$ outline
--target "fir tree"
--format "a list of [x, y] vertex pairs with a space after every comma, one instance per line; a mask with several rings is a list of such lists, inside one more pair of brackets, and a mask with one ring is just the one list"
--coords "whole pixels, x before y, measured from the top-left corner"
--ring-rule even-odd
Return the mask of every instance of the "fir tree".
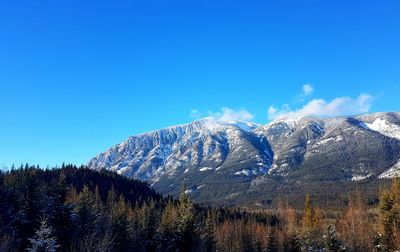
[[306, 196], [305, 202], [305, 206], [303, 218], [303, 231], [301, 236], [301, 242], [303, 250], [317, 250], [321, 248], [322, 246], [321, 236], [317, 226], [318, 221], [316, 215], [315, 211], [312, 205], [312, 202], [311, 197], [308, 193]]
[[330, 252], [334, 252], [343, 251], [342, 242], [339, 240], [335, 226], [331, 225], [329, 225], [327, 229], [327, 231], [324, 237], [324, 243], [325, 251]]
[[216, 240], [215, 239], [215, 222], [211, 211], [209, 210], [207, 213], [204, 223], [203, 231], [202, 233], [202, 237], [204, 244], [205, 250], [208, 251], [214, 251], [215, 247]]
[[275, 229], [271, 228], [268, 233], [267, 238], [267, 242], [265, 251], [270, 252], [276, 252], [278, 250], [277, 247], [276, 240], [276, 236]]
[[27, 239], [31, 242], [31, 247], [26, 249], [28, 250], [26, 251], [35, 252], [56, 252], [59, 246], [57, 243], [56, 239], [53, 235], [53, 230], [51, 226], [49, 225], [48, 220], [47, 218], [42, 218], [40, 221], [40, 225], [39, 229], [36, 230], [35, 233], [34, 237]]
[[154, 245], [154, 236], [156, 232], [158, 225], [158, 215], [155, 203], [152, 199], [150, 202], [143, 204], [139, 211], [138, 218], [139, 225], [140, 231], [140, 235], [143, 240], [145, 248], [145, 250], [149, 250], [153, 249]]
[[396, 250], [400, 249], [400, 178], [395, 178], [392, 182], [391, 191], [386, 191], [382, 194], [380, 202], [380, 211], [381, 225], [383, 232], [382, 242], [381, 247], [390, 250]]
[[178, 221], [177, 226], [177, 230], [180, 237], [181, 243], [181, 250], [189, 250], [190, 245], [192, 242], [192, 235], [194, 230], [195, 212], [194, 205], [184, 191], [180, 194], [177, 212]]
[[316, 220], [315, 211], [312, 205], [312, 202], [311, 197], [308, 193], [306, 196], [305, 202], [305, 206], [303, 222], [304, 227], [309, 230], [314, 229], [316, 225]]

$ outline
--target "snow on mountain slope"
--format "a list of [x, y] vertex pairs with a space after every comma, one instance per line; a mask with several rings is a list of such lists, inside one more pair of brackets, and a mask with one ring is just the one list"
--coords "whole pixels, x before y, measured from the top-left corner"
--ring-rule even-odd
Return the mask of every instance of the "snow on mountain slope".
[[[387, 113], [374, 113], [357, 117], [364, 122], [366, 127], [371, 130], [377, 132], [381, 134], [395, 139], [400, 140], [400, 113], [389, 112]], [[381, 174], [380, 173], [379, 178], [389, 178], [394, 177], [400, 175], [400, 158], [397, 163], [396, 163]]]
[[251, 174], [258, 174], [265, 171], [271, 164], [272, 155], [264, 150], [260, 153], [254, 145], [258, 146], [261, 139], [251, 131], [257, 128], [258, 124], [243, 122], [219, 122], [206, 119], [187, 124], [147, 133], [132, 137], [122, 143], [111, 148], [93, 159], [89, 163], [89, 167], [95, 169], [103, 168], [115, 171], [121, 174], [155, 183], [163, 176], [173, 177], [177, 174], [184, 174], [196, 171], [205, 172], [224, 167], [224, 163], [243, 163], [250, 162], [248, 169], [252, 170]]
[[376, 119], [376, 120], [371, 123], [366, 123], [366, 126], [370, 128], [370, 129], [378, 132], [389, 137], [392, 137], [400, 140], [400, 127], [395, 124], [390, 123], [383, 119], [379, 118]]
[[380, 175], [379, 174], [379, 178], [388, 178], [399, 177], [400, 175], [400, 159], [396, 164]]
[[262, 125], [240, 121], [220, 122], [210, 118], [130, 137], [125, 141], [109, 149], [90, 160], [88, 166], [93, 169], [108, 169], [126, 176], [147, 181], [161, 192], [176, 195], [184, 184], [194, 197], [203, 197], [205, 201], [214, 199], [208, 193], [213, 192], [224, 198], [245, 193], [253, 184], [260, 188], [267, 188], [273, 179], [287, 183], [296, 183], [312, 181], [354, 181], [377, 177], [383, 178], [400, 175], [400, 142], [399, 137], [400, 113], [375, 113], [354, 117], [281, 119]]

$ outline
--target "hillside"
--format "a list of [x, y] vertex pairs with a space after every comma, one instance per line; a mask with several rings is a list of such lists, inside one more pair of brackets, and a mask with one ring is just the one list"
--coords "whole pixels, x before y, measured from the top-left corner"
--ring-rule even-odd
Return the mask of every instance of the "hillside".
[[[198, 202], [204, 203], [246, 205], [252, 204], [265, 205], [277, 194], [286, 195], [293, 190], [299, 193], [320, 188], [327, 194], [335, 194], [342, 186], [344, 194], [349, 191], [345, 188], [352, 188], [369, 182], [379, 184], [379, 179], [392, 177], [399, 173], [400, 153], [400, 113], [374, 113], [360, 116], [324, 118], [307, 117], [298, 119], [282, 118], [265, 125], [239, 121], [235, 122], [224, 122], [211, 119], [205, 119], [188, 124], [176, 126], [131, 137], [122, 143], [112, 147], [89, 162], [88, 167], [95, 170], [104, 169], [114, 171], [125, 176], [146, 181], [159, 192], [177, 196], [183, 186], [187, 187], [187, 193]], [[332, 185], [332, 190], [327, 189]]]
[[222, 207], [207, 207], [194, 204], [185, 192], [180, 194], [179, 199], [165, 198], [158, 194], [144, 183], [107, 171], [98, 172], [84, 167], [79, 168], [69, 165], [48, 170], [28, 166], [0, 173], [0, 251], [45, 251], [49, 252], [64, 251], [97, 251], [102, 252], [123, 251], [293, 251], [374, 251], [378, 247], [394, 249], [399, 247], [397, 237], [400, 220], [397, 214], [399, 210], [400, 180], [394, 180], [391, 187], [384, 186], [379, 194], [376, 202], [369, 202], [365, 197], [366, 190], [354, 192], [345, 197], [336, 197], [344, 200], [341, 208], [319, 208], [319, 202], [314, 202], [314, 195], [298, 195], [304, 207], [293, 208], [294, 202], [281, 199], [274, 210], [243, 209]]

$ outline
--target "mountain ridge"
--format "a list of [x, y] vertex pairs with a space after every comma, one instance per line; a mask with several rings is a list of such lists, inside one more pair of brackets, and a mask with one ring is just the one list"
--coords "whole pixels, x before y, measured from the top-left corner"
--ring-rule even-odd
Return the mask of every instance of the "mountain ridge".
[[206, 201], [212, 201], [220, 198], [229, 199], [237, 194], [261, 191], [276, 184], [301, 183], [320, 181], [357, 181], [369, 178], [385, 178], [400, 175], [400, 112], [381, 112], [356, 116], [323, 118], [313, 117], [304, 117], [296, 120], [290, 119], [277, 119], [265, 125], [260, 125], [249, 122], [223, 122], [209, 118], [129, 137], [126, 141], [114, 146], [90, 160], [88, 167], [94, 169], [105, 169], [114, 171], [126, 176], [146, 181], [161, 192], [176, 195], [184, 184], [194, 197]]

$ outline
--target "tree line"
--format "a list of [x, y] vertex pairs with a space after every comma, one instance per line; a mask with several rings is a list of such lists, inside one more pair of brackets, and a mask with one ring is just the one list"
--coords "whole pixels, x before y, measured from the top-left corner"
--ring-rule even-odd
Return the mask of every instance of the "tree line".
[[42, 169], [32, 166], [26, 165], [21, 167], [0, 173], [0, 251], [394, 251], [400, 249], [400, 179], [394, 179], [390, 188], [381, 189], [379, 206], [370, 207], [365, 204], [360, 191], [350, 195], [347, 207], [343, 209], [320, 209], [313, 204], [311, 195], [305, 195], [304, 209], [295, 209], [287, 202], [281, 201], [276, 209], [244, 209], [195, 205], [183, 190], [179, 198], [165, 197], [151, 189], [146, 183], [124, 177], [110, 171], [96, 171], [71, 165], [65, 165], [56, 169]]

